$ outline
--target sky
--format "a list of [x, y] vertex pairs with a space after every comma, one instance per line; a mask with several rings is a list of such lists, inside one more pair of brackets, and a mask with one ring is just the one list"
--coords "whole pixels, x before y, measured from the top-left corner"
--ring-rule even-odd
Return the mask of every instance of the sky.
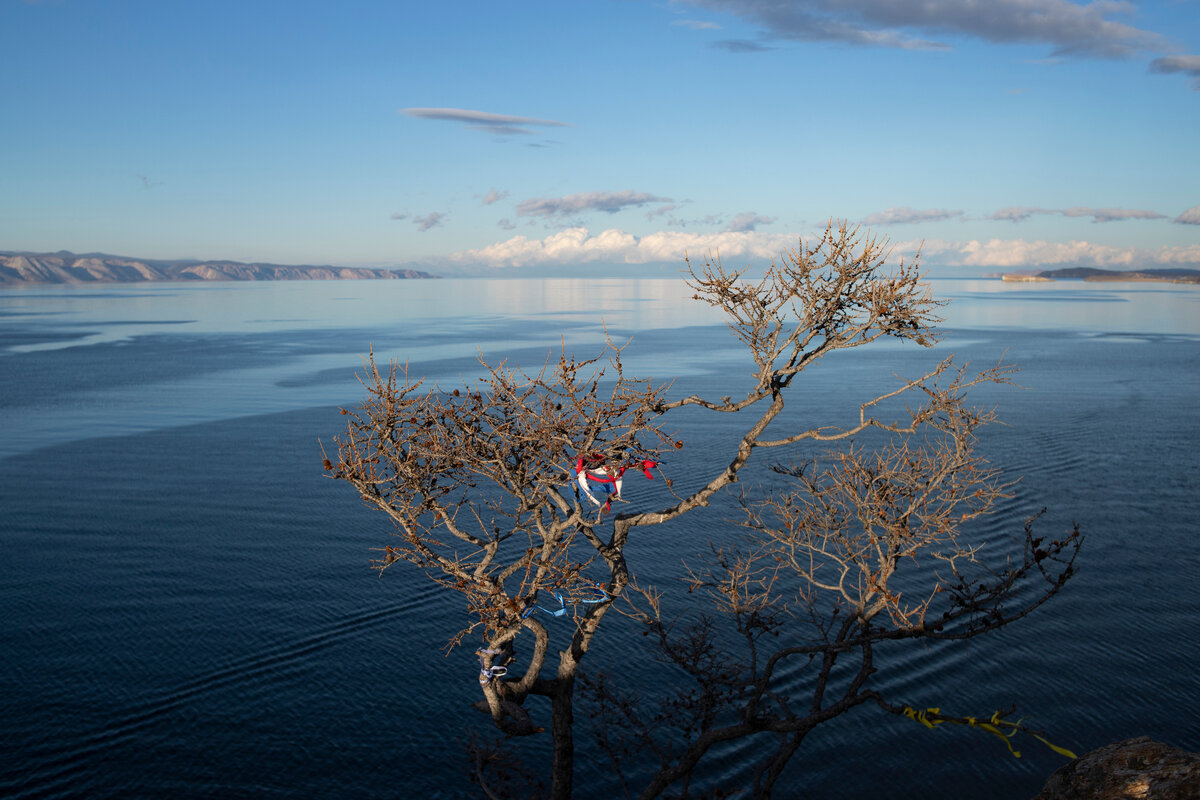
[[1200, 0], [686, 0], [360, 1], [0, 0], [0, 250], [97, 252], [151, 259], [227, 259], [287, 264], [410, 267], [446, 274], [648, 274], [709, 256], [736, 267], [763, 263], [834, 221], [846, 220], [892, 242], [897, 257], [918, 252], [931, 275], [949, 276], [1076, 266], [1109, 268], [1200, 267]]

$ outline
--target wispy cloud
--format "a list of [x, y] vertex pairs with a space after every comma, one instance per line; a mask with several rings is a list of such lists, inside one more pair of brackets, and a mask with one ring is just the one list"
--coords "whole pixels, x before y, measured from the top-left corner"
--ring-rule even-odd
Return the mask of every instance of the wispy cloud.
[[419, 230], [423, 232], [441, 225], [448, 215], [442, 212], [432, 212], [422, 217], [418, 217], [413, 220]]
[[877, 225], [908, 224], [941, 221], [961, 216], [963, 212], [959, 210], [930, 209], [924, 210], [919, 210], [907, 207], [894, 207], [883, 211], [870, 214], [861, 221], [865, 225]]
[[[716, 227], [722, 226], [726, 229], [728, 229], [724, 215], [714, 214], [708, 214], [701, 218], [692, 218], [692, 219], [676, 217], [673, 215], [668, 216], [665, 224], [669, 227], [675, 227], [682, 228], [691, 225], [698, 225], [710, 230]], [[650, 218], [649, 213], [646, 217]]]
[[673, 21], [670, 25], [684, 27], [697, 30], [712, 30], [721, 29], [720, 25], [714, 22], [691, 19]]
[[933, 37], [967, 37], [1000, 44], [1048, 44], [1055, 56], [1125, 57], [1144, 51], [1163, 51], [1165, 43], [1161, 36], [1112, 19], [1134, 10], [1130, 3], [1099, 0], [1083, 5], [1067, 0], [987, 0], [983, 2], [964, 2], [960, 0], [924, 0], [920, 2], [897, 2], [893, 0], [681, 0], [689, 5], [736, 16], [762, 26], [763, 38], [802, 41], [835, 41], [858, 45], [919, 49], [944, 49], [949, 45]]
[[490, 188], [486, 195], [482, 199], [482, 203], [485, 205], [490, 205], [500, 201], [508, 197], [510, 193], [506, 190], [502, 191], [498, 191], [494, 188]]
[[[667, 230], [639, 237], [622, 230], [610, 229], [594, 235], [585, 227], [573, 227], [540, 239], [517, 236], [482, 248], [457, 252], [448, 257], [454, 263], [496, 267], [563, 266], [600, 262], [635, 264], [682, 262], [685, 253], [693, 256], [718, 255], [725, 259], [744, 259], [765, 263], [798, 242], [795, 234], [752, 232], [691, 233]], [[1153, 248], [1118, 247], [1082, 241], [1058, 242], [995, 239], [987, 241], [913, 241], [895, 242], [895, 259], [920, 251], [927, 266], [1021, 269], [1068, 265], [1116, 269], [1200, 266], [1200, 245]]]
[[1176, 223], [1194, 225], [1200, 225], [1200, 206], [1195, 206], [1184, 211], [1173, 221]]
[[1154, 211], [1131, 209], [1101, 208], [1074, 207], [1065, 209], [1060, 213], [1067, 217], [1091, 217], [1094, 223], [1100, 223], [1136, 219], [1161, 219], [1165, 216]]
[[777, 217], [770, 217], [759, 215], [754, 212], [743, 212], [734, 216], [726, 230], [729, 232], [743, 232], [754, 231], [758, 225], [767, 225], [776, 221]]
[[775, 49], [757, 41], [742, 39], [728, 39], [711, 42], [710, 47], [717, 49], [723, 49], [729, 52], [736, 53], [750, 53], [770, 51], [769, 50]]
[[390, 218], [397, 221], [410, 220], [415, 224], [419, 231], [424, 232], [434, 227], [440, 226], [448, 216], [448, 212], [431, 212], [423, 216], [416, 216], [405, 213], [397, 213], [391, 214]]
[[1150, 65], [1150, 71], [1157, 73], [1169, 74], [1174, 73], [1184, 73], [1192, 77], [1190, 84], [1193, 90], [1200, 91], [1200, 55], [1175, 55], [1155, 59]]
[[570, 127], [569, 123], [552, 120], [463, 109], [449, 108], [400, 108], [400, 113], [416, 118], [455, 122], [464, 124], [470, 129], [501, 136], [514, 135], [535, 135], [540, 133], [530, 128], [545, 127]]
[[986, 218], [1001, 221], [1022, 222], [1034, 215], [1053, 214], [1060, 214], [1066, 217], [1080, 218], [1091, 217], [1094, 223], [1100, 223], [1138, 219], [1163, 219], [1165, 215], [1149, 210], [1106, 208], [1074, 207], [1065, 209], [1050, 209], [1038, 207], [1017, 207], [1001, 208]]
[[1055, 210], [1038, 207], [1029, 207], [1015, 206], [1000, 209], [986, 218], [992, 220], [1018, 222], [1024, 221], [1036, 214], [1048, 214], [1057, 213]]
[[578, 193], [556, 198], [534, 198], [520, 202], [515, 212], [520, 216], [529, 216], [546, 218], [563, 217], [590, 211], [599, 211], [612, 214], [630, 207], [640, 207], [650, 203], [672, 203], [671, 198], [661, 197], [647, 193], [626, 190], [617, 192], [605, 192], [601, 191]]

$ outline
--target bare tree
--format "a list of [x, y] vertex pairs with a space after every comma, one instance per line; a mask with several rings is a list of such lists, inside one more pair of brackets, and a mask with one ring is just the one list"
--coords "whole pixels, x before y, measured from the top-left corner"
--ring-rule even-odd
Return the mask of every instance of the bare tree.
[[[752, 780], [755, 796], [768, 796], [782, 768], [813, 727], [864, 703], [930, 724], [970, 720], [916, 710], [872, 688], [873, 647], [882, 641], [972, 638], [1023, 617], [1059, 590], [1071, 574], [1080, 539], [1077, 530], [1047, 542], [1025, 526], [1023, 556], [990, 569], [961, 526], [992, 511], [1007, 485], [976, 451], [976, 431], [994, 416], [965, 404], [972, 386], [1008, 382], [1013, 369], [1002, 364], [974, 375], [947, 359], [927, 373], [864, 400], [851, 421], [776, 432], [792, 382], [820, 358], [887, 337], [934, 345], [939, 303], [922, 283], [916, 258], [888, 272], [889, 245], [844, 224], [829, 226], [819, 240], [785, 253], [755, 282], [711, 259], [687, 271], [695, 299], [719, 308], [754, 363], [754, 382], [741, 398], [670, 397], [670, 386], [626, 377], [618, 343], [590, 361], [563, 354], [534, 373], [480, 361], [485, 377], [455, 390], [428, 389], [395, 365], [381, 372], [372, 356], [364, 383], [370, 396], [350, 417], [334, 460], [324, 465], [392, 519], [398, 542], [384, 549], [379, 569], [406, 560], [464, 599], [469, 622], [450, 639], [452, 647], [479, 636], [481, 709], [510, 737], [542, 732], [526, 705], [531, 695], [549, 698], [552, 751], [549, 797], [571, 797], [575, 747], [574, 702], [581, 686], [597, 721], [598, 744], [619, 770], [630, 752], [660, 757], [645, 785], [625, 789], [642, 797], [689, 793], [689, 779], [704, 756], [720, 743], [755, 735], [774, 738]], [[637, 584], [624, 553], [635, 529], [667, 522], [703, 507], [732, 485], [759, 450], [789, 452], [815, 443], [832, 449], [818, 459], [774, 467], [787, 489], [741, 493], [741, 534], [717, 545], [690, 570], [690, 596], [707, 598], [707, 611], [684, 626], [665, 618], [661, 591]], [[663, 427], [671, 412], [691, 405], [718, 414], [746, 413], [745, 432], [699, 487], [679, 494], [667, 479], [672, 502], [659, 510], [617, 513], [593, 507], [585, 471], [614, 488], [625, 467], [653, 470], [665, 452], [684, 446]], [[605, 616], [614, 607], [641, 623], [663, 653], [696, 681], [651, 717], [643, 717], [624, 689], [602, 674], [581, 679], [580, 666]], [[791, 697], [781, 689], [779, 675], [796, 661], [815, 671], [810, 696]], [[574, 619], [552, 658], [551, 634], [537, 607]], [[534, 641], [526, 663], [514, 659], [513, 642], [522, 633]], [[481, 783], [495, 753], [476, 749]], [[1045, 581], [1032, 595], [1016, 592], [1032, 579]]]

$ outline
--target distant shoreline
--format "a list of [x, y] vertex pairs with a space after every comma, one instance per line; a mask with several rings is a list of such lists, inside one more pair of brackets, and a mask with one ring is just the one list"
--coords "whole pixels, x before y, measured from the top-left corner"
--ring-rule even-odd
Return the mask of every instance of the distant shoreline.
[[312, 280], [367, 280], [434, 279], [438, 276], [423, 271], [403, 268], [383, 269], [303, 265], [280, 265], [264, 263], [246, 263], [222, 260], [208, 261], [167, 261], [138, 259], [102, 254], [76, 254], [65, 251], [53, 253], [31, 253], [0, 251], [0, 287], [31, 285], [69, 285], [115, 283], [184, 282]]
[[1080, 280], [1092, 282], [1160, 282], [1190, 284], [1200, 284], [1200, 270], [1186, 269], [1156, 269], [1123, 271], [1103, 270], [1092, 268], [1064, 268], [1055, 270], [1047, 270], [1034, 273], [1004, 273], [999, 276], [1004, 282], [1050, 282], [1060, 280]]
[[[157, 283], [244, 282], [304, 280], [406, 280], [439, 279], [443, 276], [416, 269], [347, 267], [328, 265], [282, 265], [255, 262], [249, 263], [226, 260], [163, 260], [141, 259], [97, 253], [77, 254], [67, 251], [44, 253], [0, 251], [0, 288], [45, 285], [76, 285]], [[1094, 282], [1161, 282], [1181, 284], [1200, 284], [1200, 270], [1179, 268], [1118, 271], [1079, 267], [1048, 270], [985, 274], [981, 277], [1016, 283], [1041, 283], [1062, 280], [1080, 280]]]

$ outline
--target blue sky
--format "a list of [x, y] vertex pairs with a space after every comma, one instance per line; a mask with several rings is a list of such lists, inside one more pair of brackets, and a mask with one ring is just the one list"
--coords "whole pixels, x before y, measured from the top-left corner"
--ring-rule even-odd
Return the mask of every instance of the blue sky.
[[718, 253], [730, 264], [759, 263], [835, 218], [861, 222], [908, 253], [920, 246], [931, 273], [948, 275], [1075, 265], [1115, 268], [1200, 265], [1200, 0], [1080, 3], [1069, 0], [583, 0], [540, 2], [221, 2], [0, 0], [0, 250], [102, 252], [139, 257], [421, 267], [448, 274], [492, 270], [583, 275], [680, 265], [684, 254]]

